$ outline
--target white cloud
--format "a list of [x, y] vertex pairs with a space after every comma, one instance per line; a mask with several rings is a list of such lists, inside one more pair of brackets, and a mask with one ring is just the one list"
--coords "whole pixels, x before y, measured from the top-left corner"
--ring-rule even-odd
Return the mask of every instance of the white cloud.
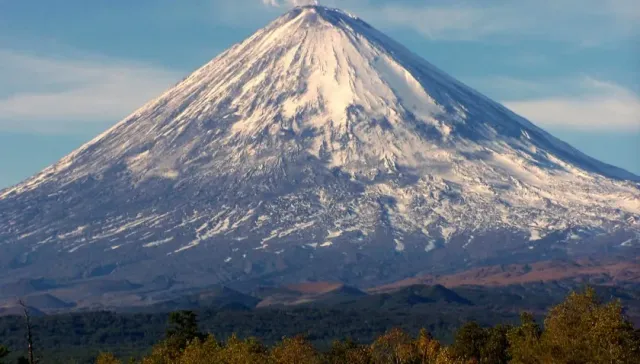
[[75, 55], [71, 58], [57, 58], [49, 56], [38, 56], [10, 50], [0, 50], [0, 77], [3, 81], [3, 86], [0, 92], [0, 130], [25, 130], [49, 132], [58, 130], [67, 126], [91, 123], [114, 123], [160, 93], [181, 78], [182, 74], [152, 65], [119, 60], [99, 58], [86, 55]]
[[315, 5], [319, 4], [317, 0], [262, 0], [262, 2], [266, 5], [270, 6], [279, 7], [283, 5], [292, 6], [314, 5]]
[[[417, 0], [411, 1], [377, 0], [238, 0], [231, 2], [213, 0], [218, 8], [233, 7], [244, 13], [262, 13], [254, 6], [262, 4], [270, 8], [288, 7], [316, 3], [331, 7], [338, 7], [357, 15], [381, 28], [406, 28], [414, 30], [429, 38], [437, 40], [485, 40], [490, 39], [502, 41], [530, 39], [573, 43], [583, 46], [605, 45], [619, 39], [628, 39], [640, 35], [640, 7], [637, 0], [503, 0], [481, 1], [459, 0]], [[263, 10], [262, 15], [270, 17], [274, 14]], [[233, 18], [237, 21], [245, 21], [243, 16]]]
[[[481, 2], [465, 0], [395, 1], [351, 0], [321, 0], [322, 5], [340, 7], [350, 11], [377, 26], [389, 28], [410, 28], [432, 39], [445, 40], [466, 40], [485, 39], [493, 37], [520, 39], [526, 38], [572, 42], [584, 45], [595, 45], [607, 43], [616, 38], [628, 38], [639, 34], [640, 10], [636, 0], [498, 0]], [[283, 4], [294, 5], [310, 1], [280, 0], [261, 0], [264, 4], [278, 6]]]
[[361, 11], [363, 17], [383, 26], [411, 28], [431, 39], [443, 39], [466, 40], [481, 38], [502, 32], [514, 26], [515, 19], [509, 19], [504, 9], [483, 8], [472, 6], [411, 6], [395, 4], [391, 5], [385, 5], [378, 9], [365, 9]]
[[617, 84], [587, 78], [580, 81], [584, 95], [567, 97], [553, 97], [508, 101], [504, 102], [505, 106], [541, 126], [560, 129], [571, 129], [591, 131], [627, 131], [636, 132], [640, 131], [640, 96], [631, 91]]

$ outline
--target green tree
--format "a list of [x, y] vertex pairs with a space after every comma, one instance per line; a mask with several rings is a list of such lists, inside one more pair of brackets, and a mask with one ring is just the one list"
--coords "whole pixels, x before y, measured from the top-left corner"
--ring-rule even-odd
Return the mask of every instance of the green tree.
[[370, 347], [372, 358], [372, 363], [377, 364], [409, 364], [418, 363], [420, 359], [420, 355], [413, 339], [407, 333], [400, 329], [394, 328], [379, 337], [372, 343]]
[[0, 345], [0, 364], [2, 364], [4, 363], [2, 359], [9, 355], [10, 351], [5, 347]]
[[245, 340], [241, 340], [234, 334], [229, 338], [220, 352], [220, 363], [225, 364], [243, 364], [264, 363], [268, 363], [269, 356], [267, 348], [256, 339], [254, 338], [249, 338]]
[[197, 319], [197, 315], [192, 311], [177, 311], [170, 314], [168, 320], [168, 327], [166, 331], [166, 336], [165, 340], [155, 345], [149, 355], [143, 359], [142, 364], [172, 364], [179, 360], [184, 350], [192, 341], [197, 340], [202, 341], [207, 337], [199, 331]]
[[331, 348], [324, 356], [324, 362], [328, 364], [341, 364], [345, 363], [356, 364], [367, 364], [371, 362], [371, 355], [368, 347], [361, 345], [351, 339], [347, 339], [343, 341], [337, 340], [333, 342]]
[[588, 288], [582, 293], [572, 292], [565, 301], [551, 309], [545, 320], [545, 329], [541, 336], [542, 351], [540, 350], [543, 362], [565, 363], [569, 364], [576, 363], [640, 363], [640, 346], [635, 336], [633, 325], [624, 317], [622, 307], [619, 301], [602, 304], [598, 299], [595, 292], [592, 288]]
[[526, 312], [521, 314], [520, 318], [521, 324], [518, 326], [510, 328], [507, 333], [507, 339], [509, 343], [508, 354], [511, 358], [511, 362], [515, 364], [536, 364], [541, 363], [539, 356], [541, 348], [540, 337], [542, 332], [539, 326], [535, 321], [531, 314]]
[[462, 360], [456, 357], [452, 348], [450, 347], [445, 347], [437, 353], [439, 354], [438, 355], [436, 359], [435, 364], [467, 364]]
[[485, 329], [485, 341], [480, 350], [480, 363], [485, 364], [506, 364], [510, 361], [509, 350], [509, 342], [507, 338], [507, 334], [510, 328], [509, 326], [501, 325], [497, 325], [497, 326]]
[[455, 356], [464, 360], [471, 360], [480, 361], [483, 348], [485, 346], [487, 339], [487, 333], [480, 325], [473, 321], [466, 323], [457, 330], [452, 348]]
[[220, 363], [220, 356], [221, 346], [211, 334], [204, 342], [197, 338], [191, 341], [184, 350], [178, 362], [180, 364], [216, 364]]
[[277, 345], [273, 348], [270, 355], [272, 363], [277, 364], [320, 364], [320, 357], [312, 345], [303, 336], [297, 336], [293, 338], [285, 338]]
[[420, 356], [420, 364], [434, 364], [438, 357], [439, 352], [441, 348], [439, 341], [435, 340], [429, 332], [422, 328], [416, 341], [416, 345], [418, 352]]
[[167, 339], [171, 345], [175, 345], [178, 349], [183, 349], [188, 343], [196, 338], [202, 340], [206, 339], [206, 335], [201, 332], [198, 327], [197, 315], [192, 311], [178, 311], [176, 312], [172, 312], [169, 316], [169, 326], [166, 332]]
[[167, 341], [163, 341], [157, 344], [152, 348], [151, 353], [142, 360], [142, 364], [173, 364], [181, 357], [181, 352], [177, 350], [173, 347], [167, 344]]
[[100, 353], [97, 358], [96, 360], [96, 364], [122, 364], [122, 362], [118, 359], [111, 353]]

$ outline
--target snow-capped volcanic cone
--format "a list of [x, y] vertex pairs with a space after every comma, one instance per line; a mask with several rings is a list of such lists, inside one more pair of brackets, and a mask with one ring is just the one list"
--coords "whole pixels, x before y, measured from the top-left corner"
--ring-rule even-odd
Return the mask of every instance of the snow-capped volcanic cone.
[[45, 276], [62, 282], [89, 279], [124, 279], [144, 285], [163, 275], [190, 287], [222, 282], [293, 281], [320, 279], [363, 285], [385, 282], [419, 273], [444, 271], [485, 263], [523, 261], [584, 254], [602, 249], [611, 252], [636, 251], [640, 226], [640, 190], [637, 176], [589, 157], [442, 72], [358, 18], [338, 10], [306, 5], [292, 10], [241, 43], [228, 50], [100, 136], [37, 175], [0, 194], [0, 282]]

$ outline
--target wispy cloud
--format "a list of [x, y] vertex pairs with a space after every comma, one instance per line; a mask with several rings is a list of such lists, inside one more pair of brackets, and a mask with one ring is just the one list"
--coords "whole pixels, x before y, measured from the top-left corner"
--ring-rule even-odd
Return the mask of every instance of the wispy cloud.
[[630, 37], [637, 29], [637, 22], [640, 17], [640, 8], [635, 0], [577, 0], [495, 1], [491, 5], [455, 0], [443, 4], [412, 6], [394, 4], [384, 7], [378, 12], [380, 21], [386, 21], [395, 26], [409, 25], [432, 39], [460, 39], [465, 40], [507, 35], [511, 37], [566, 41], [576, 41], [584, 45], [591, 45], [609, 41], [614, 37]]
[[[512, 39], [521, 39], [526, 38], [576, 42], [582, 45], [595, 45], [610, 41], [614, 38], [627, 38], [639, 34], [640, 8], [635, 0], [523, 0], [519, 1], [503, 0], [487, 1], [451, 0], [409, 1], [390, 1], [384, 2], [369, 0], [321, 0], [322, 5], [341, 7], [351, 11], [380, 27], [410, 28], [432, 39], [443, 40], [467, 40], [486, 39], [506, 36]], [[302, 0], [260, 0], [270, 6], [291, 5], [300, 5], [311, 1]]]
[[591, 78], [580, 79], [582, 95], [535, 98], [509, 101], [504, 102], [505, 106], [541, 126], [559, 129], [571, 129], [587, 131], [627, 131], [636, 132], [640, 131], [640, 96], [632, 91], [617, 84], [598, 80]]
[[0, 130], [26, 130], [46, 132], [57, 131], [66, 126], [95, 122], [112, 123], [130, 113], [180, 79], [183, 74], [160, 67], [146, 64], [76, 54], [69, 58], [57, 58], [49, 56], [42, 56], [10, 50], [0, 50], [0, 77], [3, 81], [3, 86], [0, 92]]
[[281, 5], [291, 6], [315, 5], [318, 4], [318, 0], [262, 0], [263, 4], [270, 6], [280, 7]]

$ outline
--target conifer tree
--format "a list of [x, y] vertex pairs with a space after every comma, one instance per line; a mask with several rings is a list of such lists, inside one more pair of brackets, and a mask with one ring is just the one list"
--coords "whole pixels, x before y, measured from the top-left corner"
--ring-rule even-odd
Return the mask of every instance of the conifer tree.
[[10, 351], [4, 346], [0, 345], [0, 364], [4, 364], [3, 359], [4, 358], [9, 355]]
[[197, 315], [192, 311], [178, 311], [176, 312], [172, 312], [169, 317], [169, 327], [166, 333], [167, 340], [169, 344], [180, 350], [184, 349], [189, 342], [195, 339], [205, 340], [206, 336], [199, 331], [197, 319]]
[[475, 322], [471, 321], [466, 323], [461, 327], [458, 330], [455, 335], [455, 339], [452, 348], [455, 356], [464, 360], [471, 360], [480, 361], [482, 349], [486, 342], [487, 338], [487, 334], [481, 326]]

